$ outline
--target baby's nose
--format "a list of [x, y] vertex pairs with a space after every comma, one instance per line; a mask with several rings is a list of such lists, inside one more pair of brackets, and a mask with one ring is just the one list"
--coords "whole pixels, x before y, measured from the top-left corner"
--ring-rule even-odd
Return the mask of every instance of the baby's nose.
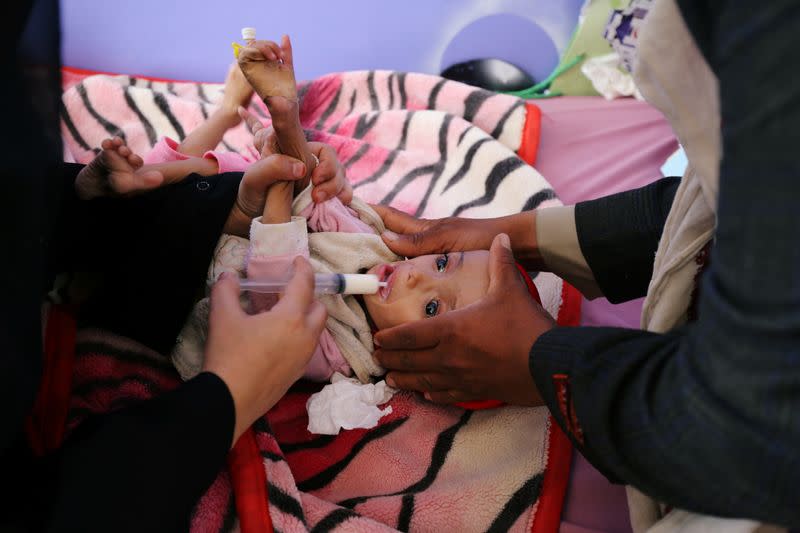
[[406, 278], [406, 285], [409, 289], [413, 289], [419, 281], [420, 277], [420, 273], [413, 267], [408, 269], [408, 272]]

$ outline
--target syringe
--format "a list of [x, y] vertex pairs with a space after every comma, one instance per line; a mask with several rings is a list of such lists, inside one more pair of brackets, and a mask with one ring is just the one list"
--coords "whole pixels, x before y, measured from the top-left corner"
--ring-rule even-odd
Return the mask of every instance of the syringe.
[[[316, 273], [314, 276], [315, 294], [376, 294], [381, 287], [385, 287], [387, 283], [378, 281], [378, 276], [369, 274]], [[240, 290], [262, 293], [284, 293], [291, 279], [287, 278], [279, 280], [240, 279]]]

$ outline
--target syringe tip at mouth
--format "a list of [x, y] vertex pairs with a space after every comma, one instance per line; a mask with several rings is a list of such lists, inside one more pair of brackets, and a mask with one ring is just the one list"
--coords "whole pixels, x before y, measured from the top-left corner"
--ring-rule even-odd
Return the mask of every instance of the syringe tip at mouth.
[[388, 282], [382, 281], [384, 282], [378, 282], [379, 289], [380, 288], [384, 288], [388, 286]]

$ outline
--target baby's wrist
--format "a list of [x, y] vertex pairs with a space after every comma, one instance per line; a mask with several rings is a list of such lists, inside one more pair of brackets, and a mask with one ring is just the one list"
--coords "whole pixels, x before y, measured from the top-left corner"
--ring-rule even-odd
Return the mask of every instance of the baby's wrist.
[[234, 126], [238, 125], [242, 120], [238, 112], [240, 105], [238, 102], [228, 102], [223, 100], [223, 101], [218, 110], [218, 114], [225, 120], [227, 125]]

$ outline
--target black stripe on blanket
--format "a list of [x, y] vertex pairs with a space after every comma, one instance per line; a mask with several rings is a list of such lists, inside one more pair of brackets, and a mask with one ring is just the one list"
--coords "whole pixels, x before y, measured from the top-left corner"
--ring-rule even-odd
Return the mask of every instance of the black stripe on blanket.
[[397, 195], [410, 183], [422, 176], [435, 172], [437, 168], [437, 164], [433, 164], [417, 168], [408, 173], [399, 180], [395, 186], [379, 203], [386, 205], [392, 202]]
[[398, 88], [400, 96], [400, 109], [406, 109], [407, 105], [407, 96], [405, 84], [406, 80], [407, 73], [403, 72], [399, 73], [397, 78], [398, 82]]
[[344, 119], [352, 115], [357, 97], [357, 89], [354, 89], [352, 93], [350, 98], [348, 111], [332, 126], [328, 130], [329, 133], [336, 133]]
[[176, 132], [180, 141], [185, 140], [185, 132], [182, 126], [172, 112], [166, 99], [163, 93], [153, 92], [153, 96], [155, 104], [168, 120]]
[[442, 79], [437, 82], [435, 86], [433, 87], [429, 96], [427, 108], [431, 110], [436, 109], [437, 98], [439, 93], [447, 81], [448, 80]]
[[420, 177], [430, 173], [432, 174], [428, 187], [416, 211], [415, 216], [419, 216], [424, 211], [432, 191], [435, 186], [445, 167], [447, 156], [447, 139], [450, 126], [452, 122], [453, 116], [448, 114], [445, 117], [439, 130], [439, 145], [440, 157], [439, 161], [431, 165], [426, 165], [415, 169], [405, 175], [397, 182], [392, 190], [379, 202], [387, 205], [411, 183]]
[[91, 116], [112, 136], [118, 136], [125, 140], [127, 139], [123, 131], [117, 126], [98, 113], [93, 106], [88, 96], [88, 93], [83, 82], [79, 82], [75, 87], [84, 105]]
[[198, 96], [201, 100], [202, 102], [207, 103], [211, 103], [205, 92], [204, 87], [202, 83], [197, 83], [196, 86]]
[[367, 433], [361, 440], [356, 443], [346, 457], [314, 476], [297, 484], [299, 490], [307, 492], [322, 488], [335, 479], [338, 474], [343, 471], [365, 446], [371, 442], [384, 437], [390, 434], [404, 424], [409, 418], [403, 417], [379, 426], [375, 429]]
[[389, 97], [389, 104], [388, 109], [394, 109], [394, 101], [395, 99], [393, 83], [396, 77], [396, 73], [392, 72], [387, 78], [387, 85]]
[[370, 148], [369, 144], [364, 143], [354, 155], [347, 160], [344, 164], [344, 168], [347, 169], [357, 162], [368, 152]]
[[78, 131], [62, 99], [60, 103], [60, 112], [62, 119], [73, 138], [81, 148], [87, 151], [91, 151], [92, 149]]
[[300, 451], [311, 449], [316, 449], [323, 448], [331, 444], [337, 437], [333, 435], [323, 435], [309, 441], [295, 443], [281, 444], [280, 446], [282, 451], [286, 455]]
[[[432, 451], [430, 463], [424, 476], [417, 482], [402, 490], [388, 494], [357, 497], [342, 501], [337, 504], [343, 507], [352, 508], [371, 499], [419, 493], [430, 487], [433, 483], [444, 464], [456, 436], [463, 426], [467, 424], [474, 412], [466, 410], [457, 423], [440, 433]], [[404, 498], [401, 513], [405, 512], [413, 514], [413, 508], [414, 500]], [[411, 509], [406, 509], [406, 506], [411, 506]]]
[[204, 120], [207, 120], [209, 115], [208, 114], [207, 110], [205, 108], [205, 104], [202, 102], [198, 102], [199, 108], [203, 117]]
[[371, 110], [375, 111], [379, 110], [379, 102], [377, 94], [375, 87], [375, 72], [371, 70], [368, 72], [367, 79], [368, 92], [370, 100]]
[[375, 125], [380, 115], [379, 113], [372, 113], [368, 114], [364, 114], [360, 115], [354, 132], [353, 137], [359, 139], [363, 138]]
[[255, 421], [252, 426], [254, 432], [272, 435], [272, 431], [267, 420], [266, 416], [262, 416]]
[[359, 518], [360, 516], [356, 513], [348, 509], [340, 509], [335, 510], [327, 515], [315, 525], [311, 532], [312, 533], [327, 533], [345, 522], [353, 518]]
[[232, 146], [226, 141], [224, 139], [220, 142], [226, 150], [230, 152], [237, 153], [240, 151], [238, 150]]
[[271, 452], [263, 450], [261, 450], [260, 453], [262, 457], [263, 458], [267, 459], [273, 462], [281, 462], [285, 461], [284, 457], [278, 454]]
[[503, 132], [505, 125], [508, 120], [516, 110], [525, 105], [524, 101], [520, 100], [513, 105], [503, 116], [496, 126], [491, 135], [494, 139], [499, 139]]
[[556, 195], [552, 189], [548, 188], [540, 191], [531, 196], [526, 202], [523, 207], [521, 211], [526, 211], [535, 209], [542, 203], [548, 200], [555, 199]]
[[249, 110], [253, 110], [255, 114], [264, 119], [269, 119], [269, 117], [265, 111], [263, 110], [261, 106], [257, 105], [251, 105], [247, 107]]
[[302, 106], [302, 102], [309, 89], [311, 85], [311, 83], [305, 83], [299, 88], [297, 93], [298, 101]]
[[400, 139], [397, 146], [387, 157], [381, 167], [375, 174], [353, 185], [353, 188], [356, 189], [364, 185], [378, 181], [392, 166], [400, 151], [404, 150], [406, 145], [410, 123], [415, 112], [412, 111], [407, 114], [404, 123]]
[[337, 107], [341, 96], [342, 90], [342, 86], [340, 85], [336, 93], [331, 101], [318, 120], [315, 126], [315, 129], [323, 129], [323, 126], [333, 113]]
[[457, 141], [457, 146], [460, 146], [466, 136], [469, 132], [474, 126], [470, 125], [470, 126], [465, 128], [459, 136], [459, 137]]
[[415, 216], [419, 217], [424, 211], [431, 195], [445, 168], [448, 155], [447, 143], [450, 127], [452, 123], [453, 115], [447, 114], [439, 131], [439, 142], [440, 160], [437, 164], [437, 168], [431, 178], [426, 191], [417, 208]]
[[139, 108], [131, 95], [128, 86], [123, 90], [126, 103], [129, 107], [137, 116], [142, 124], [148, 139], [148, 141], [151, 147], [156, 144], [157, 138], [156, 133], [152, 125]]
[[471, 123], [485, 101], [491, 97], [493, 93], [483, 90], [476, 90], [470, 93], [465, 102], [464, 113], [464, 119]]
[[397, 529], [401, 531], [409, 531], [412, 518], [415, 506], [415, 494], [405, 494], [402, 499], [402, 504], [398, 519]]
[[268, 482], [267, 485], [269, 504], [274, 506], [282, 512], [290, 515], [294, 517], [305, 524], [306, 522], [301, 503], [278, 487]]
[[494, 199], [497, 189], [501, 182], [510, 174], [525, 164], [522, 160], [516, 157], [510, 157], [496, 164], [490, 173], [485, 183], [485, 194], [481, 197], [470, 202], [461, 205], [454, 211], [452, 216], [457, 216], [465, 210], [474, 207], [488, 204]]
[[431, 462], [424, 477], [414, 484], [399, 493], [416, 493], [424, 491], [432, 485], [443, 466], [457, 434], [469, 421], [474, 411], [465, 411], [457, 423], [440, 433], [438, 437], [431, 456]]
[[540, 473], [535, 475], [527, 481], [515, 492], [488, 529], [486, 533], [499, 533], [508, 531], [519, 518], [525, 510], [531, 506], [539, 497], [541, 493], [544, 474]]
[[236, 524], [237, 515], [235, 503], [235, 494], [232, 488], [229, 492], [229, 496], [226, 505], [220, 530], [221, 533], [228, 533], [233, 531]]
[[458, 171], [452, 175], [442, 192], [443, 194], [451, 187], [460, 181], [470, 170], [473, 160], [477, 153], [480, 147], [490, 140], [490, 138], [484, 137], [475, 142], [468, 150], [461, 166]]

